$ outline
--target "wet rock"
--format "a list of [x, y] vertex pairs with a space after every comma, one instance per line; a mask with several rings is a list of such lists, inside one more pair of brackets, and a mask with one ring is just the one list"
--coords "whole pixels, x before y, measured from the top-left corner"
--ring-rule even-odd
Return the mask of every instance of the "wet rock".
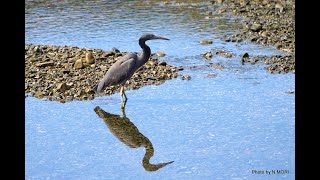
[[214, 42], [211, 40], [203, 40], [199, 42], [200, 44], [205, 45], [212, 44]]

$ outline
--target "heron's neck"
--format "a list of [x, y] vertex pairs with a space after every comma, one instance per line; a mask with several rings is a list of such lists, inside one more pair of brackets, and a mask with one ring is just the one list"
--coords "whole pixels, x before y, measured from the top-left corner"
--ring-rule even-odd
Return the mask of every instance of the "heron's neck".
[[151, 158], [154, 154], [154, 150], [152, 144], [150, 143], [151, 144], [147, 144], [145, 147], [146, 151], [145, 155], [143, 159], [143, 163], [145, 164], [149, 164], [149, 162]]
[[142, 65], [147, 62], [151, 54], [151, 50], [150, 47], [145, 44], [145, 41], [141, 40], [139, 40], [139, 44], [140, 46], [143, 50], [142, 54], [139, 59], [139, 65]]
[[149, 162], [151, 158], [154, 154], [154, 150], [152, 145], [151, 142], [149, 144], [145, 145], [146, 152], [144, 157], [143, 160], [143, 168], [144, 166], [145, 170], [150, 171], [156, 171], [161, 168], [167, 165], [172, 163], [174, 161], [169, 162], [156, 164], [152, 164]]

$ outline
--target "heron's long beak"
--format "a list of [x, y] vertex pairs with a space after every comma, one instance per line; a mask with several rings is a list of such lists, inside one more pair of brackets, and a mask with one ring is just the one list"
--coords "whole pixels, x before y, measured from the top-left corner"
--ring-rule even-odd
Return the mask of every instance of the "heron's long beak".
[[170, 39], [158, 36], [155, 36], [154, 39], [160, 39], [164, 40], [168, 40]]

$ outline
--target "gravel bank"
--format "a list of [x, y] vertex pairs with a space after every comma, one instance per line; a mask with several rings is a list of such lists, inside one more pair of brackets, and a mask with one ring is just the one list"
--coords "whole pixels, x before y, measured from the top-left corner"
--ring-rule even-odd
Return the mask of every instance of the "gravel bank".
[[269, 65], [267, 69], [271, 73], [282, 73], [295, 72], [295, 0], [212, 0], [211, 3], [220, 7], [217, 13], [229, 13], [233, 15], [245, 17], [246, 19], [240, 32], [229, 36], [224, 37], [225, 41], [240, 42], [245, 39], [252, 42], [270, 46], [276, 46], [279, 50], [287, 52], [288, 56], [283, 56], [263, 57], [258, 59], [264, 60], [265, 63]]
[[[75, 47], [25, 44], [25, 93], [38, 98], [45, 98], [62, 102], [74, 100], [90, 100], [98, 96], [92, 89], [104, 75], [113, 63], [127, 53], [125, 52], [120, 52], [116, 49], [109, 51], [104, 51], [100, 49], [81, 48]], [[171, 66], [165, 62], [158, 61], [157, 56], [152, 56], [149, 61], [136, 72], [126, 83], [125, 90], [130, 89], [137, 89], [146, 85], [158, 85], [163, 83], [167, 80], [178, 77], [178, 68]], [[119, 91], [119, 86], [112, 86], [99, 95], [110, 95]]]

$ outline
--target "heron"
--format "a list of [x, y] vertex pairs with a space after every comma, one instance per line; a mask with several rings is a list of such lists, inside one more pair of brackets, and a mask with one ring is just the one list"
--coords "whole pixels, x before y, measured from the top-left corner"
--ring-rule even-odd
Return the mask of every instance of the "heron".
[[141, 55], [139, 55], [135, 53], [129, 53], [124, 56], [113, 64], [108, 70], [104, 76], [94, 88], [99, 94], [101, 91], [109, 86], [116, 85], [120, 84], [120, 95], [121, 101], [123, 105], [127, 102], [127, 97], [124, 90], [124, 86], [127, 80], [130, 79], [137, 69], [138, 69], [148, 61], [151, 54], [151, 50], [150, 47], [145, 44], [146, 41], [151, 40], [168, 40], [170, 39], [166, 38], [152, 34], [143, 34], [139, 39], [139, 44], [143, 51]]

